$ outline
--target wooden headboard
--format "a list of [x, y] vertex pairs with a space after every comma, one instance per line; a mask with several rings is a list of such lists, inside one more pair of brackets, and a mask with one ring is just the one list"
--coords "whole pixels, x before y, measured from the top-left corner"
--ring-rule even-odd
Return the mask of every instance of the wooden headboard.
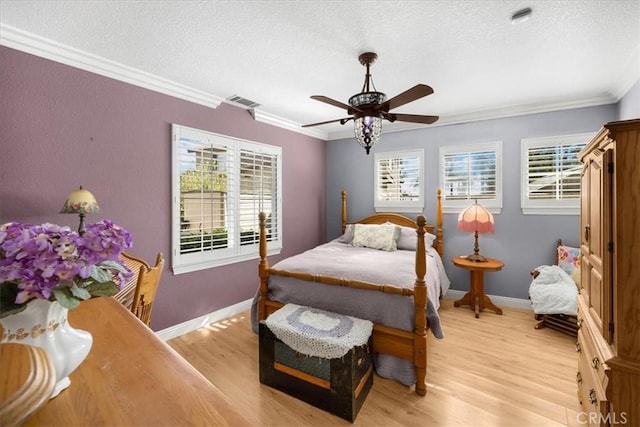
[[[359, 223], [362, 224], [382, 224], [388, 221], [401, 226], [417, 228], [417, 221], [408, 217], [397, 213], [387, 212], [376, 213], [356, 221], [347, 222], [347, 194], [346, 190], [342, 190], [342, 207], [341, 211], [342, 229], [342, 233], [345, 232], [347, 224]], [[437, 237], [433, 244], [433, 246], [443, 258], [444, 254], [443, 231], [442, 229], [443, 219], [441, 197], [441, 190], [439, 187], [436, 192], [436, 224], [425, 224], [426, 231], [433, 234]]]

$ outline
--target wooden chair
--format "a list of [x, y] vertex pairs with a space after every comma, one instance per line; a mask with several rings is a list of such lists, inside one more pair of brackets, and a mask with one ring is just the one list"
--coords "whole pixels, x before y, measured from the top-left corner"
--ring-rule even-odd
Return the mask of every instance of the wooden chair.
[[125, 265], [134, 273], [132, 277], [114, 297], [126, 307], [144, 323], [148, 326], [150, 326], [151, 311], [164, 266], [164, 259], [162, 253], [158, 253], [156, 260], [155, 266], [151, 267], [148, 263], [141, 259], [126, 253], [122, 253], [121, 258]]
[[[578, 327], [577, 324], [577, 316], [573, 315], [559, 314], [535, 314], [535, 319], [539, 321], [535, 326], [535, 329], [539, 329], [547, 327], [551, 328], [572, 336], [577, 336]], [[562, 240], [558, 238], [556, 250], [556, 265], [561, 265], [562, 261], [559, 256], [562, 248], [566, 248], [563, 244]], [[533, 269], [530, 273], [533, 279], [539, 275], [539, 270]], [[579, 270], [578, 274], [571, 277], [579, 280]], [[575, 250], [579, 248], [571, 248]]]

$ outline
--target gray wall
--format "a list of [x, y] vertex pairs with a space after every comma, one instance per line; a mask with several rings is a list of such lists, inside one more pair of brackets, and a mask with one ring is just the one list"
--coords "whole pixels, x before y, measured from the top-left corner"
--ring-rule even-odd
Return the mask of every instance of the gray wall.
[[[340, 193], [343, 188], [348, 192], [348, 220], [354, 220], [373, 213], [374, 151], [380, 152], [421, 148], [425, 149], [426, 183], [426, 207], [424, 212], [429, 222], [435, 222], [435, 193], [439, 184], [438, 169], [438, 146], [503, 141], [503, 208], [501, 214], [495, 215], [496, 233], [480, 235], [480, 246], [482, 254], [505, 261], [505, 267], [501, 272], [485, 274], [485, 290], [487, 294], [526, 299], [530, 282], [529, 271], [535, 267], [553, 262], [555, 242], [559, 237], [568, 243], [577, 244], [579, 237], [579, 215], [523, 215], [520, 208], [520, 139], [599, 131], [604, 123], [618, 119], [618, 105], [610, 105], [445, 126], [433, 126], [418, 130], [383, 134], [381, 140], [368, 157], [353, 138], [327, 142], [327, 230], [329, 240], [340, 235]], [[467, 291], [469, 287], [468, 272], [454, 267], [450, 260], [453, 256], [471, 253], [473, 248], [473, 235], [456, 229], [457, 214], [444, 214], [444, 264], [454, 289]]]
[[640, 118], [640, 80], [638, 80], [629, 90], [621, 100], [618, 104], [618, 120], [625, 120], [629, 119]]

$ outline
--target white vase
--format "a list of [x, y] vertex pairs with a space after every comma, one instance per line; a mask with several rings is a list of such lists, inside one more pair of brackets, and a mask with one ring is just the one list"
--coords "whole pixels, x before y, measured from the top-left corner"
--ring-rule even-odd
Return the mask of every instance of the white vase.
[[10, 342], [36, 346], [45, 349], [51, 358], [55, 367], [56, 375], [56, 385], [52, 394], [51, 399], [56, 396], [70, 385], [69, 375], [82, 363], [87, 356], [91, 348], [93, 340], [89, 332], [73, 328], [69, 323], [67, 317], [69, 310], [58, 303], [42, 299], [34, 299], [27, 304], [27, 308], [23, 311], [0, 319], [2, 327], [2, 337], [0, 342]]

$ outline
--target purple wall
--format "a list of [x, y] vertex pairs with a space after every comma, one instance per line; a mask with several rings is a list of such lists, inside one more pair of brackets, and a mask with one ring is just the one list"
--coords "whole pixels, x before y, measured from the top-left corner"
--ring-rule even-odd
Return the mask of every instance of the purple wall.
[[257, 287], [257, 260], [175, 276], [171, 272], [171, 124], [175, 123], [240, 138], [281, 146], [283, 150], [283, 252], [270, 262], [301, 252], [322, 242], [326, 239], [326, 145], [323, 141], [254, 121], [247, 111], [225, 104], [213, 109], [131, 85], [4, 47], [0, 48], [0, 221], [50, 222], [77, 227], [78, 217], [59, 213], [67, 193], [81, 185], [95, 195], [101, 208], [101, 213], [88, 216], [89, 223], [106, 217], [128, 229], [134, 235], [134, 246], [130, 252], [152, 262], [159, 251], [164, 252], [166, 263], [153, 314], [153, 329], [160, 330], [251, 298]]

